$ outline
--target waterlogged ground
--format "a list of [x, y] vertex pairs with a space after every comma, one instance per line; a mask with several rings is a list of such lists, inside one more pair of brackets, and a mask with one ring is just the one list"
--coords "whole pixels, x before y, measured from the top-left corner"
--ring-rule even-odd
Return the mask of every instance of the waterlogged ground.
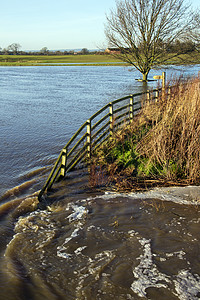
[[[76, 183], [76, 191], [70, 189], [70, 183], [63, 194], [64, 183], [61, 184], [51, 197], [55, 202], [51, 203], [46, 209], [35, 210], [16, 219], [13, 236], [7, 244], [1, 260], [1, 290], [0, 299], [16, 300], [69, 299], [105, 300], [114, 299], [146, 299], [187, 300], [200, 299], [200, 245], [199, 240], [200, 206], [200, 187], [166, 188], [161, 188], [141, 193], [119, 194], [108, 192], [93, 193], [89, 188], [80, 189]], [[72, 187], [74, 183], [72, 179]]]

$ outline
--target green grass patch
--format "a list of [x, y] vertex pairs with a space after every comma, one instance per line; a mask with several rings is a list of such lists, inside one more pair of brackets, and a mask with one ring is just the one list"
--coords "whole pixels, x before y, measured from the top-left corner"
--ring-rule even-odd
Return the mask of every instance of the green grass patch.
[[131, 124], [117, 131], [110, 140], [103, 144], [94, 155], [92, 163], [96, 166], [100, 166], [107, 175], [111, 182], [115, 182], [116, 186], [121, 189], [134, 189], [135, 182], [157, 182], [175, 184], [200, 184], [200, 78], [195, 78], [184, 83], [178, 82], [173, 86], [170, 96], [168, 95], [166, 90], [164, 95], [159, 98], [156, 102], [151, 100], [145, 102], [140, 112], [135, 118]]
[[[111, 55], [106, 55], [92, 54], [82, 55], [76, 54], [78, 55], [0, 55], [0, 66], [27, 66], [50, 65], [54, 65], [61, 64], [65, 65], [69, 64], [69, 65], [73, 64], [80, 65], [127, 65], [127, 63], [124, 63]], [[175, 57], [168, 60], [165, 64], [188, 64], [188, 56], [183, 55], [178, 59]], [[195, 64], [200, 62], [200, 53], [193, 53], [189, 62]]]
[[117, 65], [122, 63], [118, 60], [109, 55], [97, 55], [91, 54], [93, 55], [60, 55], [62, 56], [54, 55], [4, 55], [0, 55], [0, 65], [5, 66], [17, 66], [44, 65], [65, 64], [69, 64], [92, 65], [90, 64], [98, 65], [105, 64], [115, 64]]

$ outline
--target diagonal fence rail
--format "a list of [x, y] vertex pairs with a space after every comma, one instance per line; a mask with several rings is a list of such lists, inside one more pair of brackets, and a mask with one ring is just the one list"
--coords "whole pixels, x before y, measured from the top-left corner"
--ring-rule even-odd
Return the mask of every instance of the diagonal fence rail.
[[38, 197], [40, 202], [44, 193], [51, 189], [52, 185], [57, 181], [65, 177], [66, 172], [72, 171], [76, 166], [82, 163], [85, 165], [89, 162], [93, 151], [101, 144], [105, 141], [123, 124], [130, 123], [141, 108], [141, 102], [149, 99], [153, 100], [158, 99], [159, 93], [161, 89], [155, 89], [153, 90], [130, 95], [113, 101], [104, 106], [89, 118], [77, 131], [63, 148], [60, 153], [44, 185], [40, 191]]

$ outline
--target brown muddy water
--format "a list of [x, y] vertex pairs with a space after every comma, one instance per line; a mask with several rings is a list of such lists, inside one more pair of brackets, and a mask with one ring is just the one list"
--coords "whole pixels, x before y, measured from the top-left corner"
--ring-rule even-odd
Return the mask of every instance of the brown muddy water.
[[90, 300], [99, 299], [162, 299], [171, 300], [176, 299], [187, 300], [200, 298], [200, 245], [199, 240], [200, 206], [200, 187], [181, 187], [159, 188], [139, 193], [131, 193], [125, 194], [106, 191], [95, 191], [87, 186], [87, 175], [77, 177], [77, 173], [57, 185], [48, 197], [47, 209], [37, 209], [37, 199], [36, 194], [24, 199], [21, 203], [13, 203], [1, 208], [1, 222], [0, 299], [16, 300], [71, 299], [85, 299]]
[[[200, 205], [200, 187], [166, 188], [140, 193], [119, 194], [113, 193], [109, 190], [89, 189], [87, 174], [76, 172], [72, 174], [64, 181], [59, 183], [48, 196], [47, 207], [38, 209], [37, 195], [60, 151], [77, 129], [95, 112], [109, 102], [129, 94], [141, 92], [144, 87], [135, 80], [139, 74], [135, 71], [130, 73], [124, 67], [58, 67], [43, 67], [0, 67], [0, 215], [0, 300], [108, 300], [112, 299], [121, 300], [131, 299], [186, 300], [200, 299], [200, 245], [199, 241]], [[199, 65], [188, 67], [169, 67], [167, 71], [168, 78], [175, 74], [198, 75]], [[151, 77], [165, 70], [151, 70]], [[151, 82], [146, 88], [151, 89], [156, 82]]]

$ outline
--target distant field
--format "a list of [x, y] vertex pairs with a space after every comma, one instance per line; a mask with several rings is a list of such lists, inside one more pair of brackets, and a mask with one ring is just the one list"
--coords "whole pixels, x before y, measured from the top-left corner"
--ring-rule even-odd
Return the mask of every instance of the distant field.
[[[82, 65], [128, 65], [120, 61], [110, 55], [100, 55], [90, 54], [88, 55], [60, 55], [62, 56], [56, 55], [0, 55], [0, 66], [26, 66], [49, 65], [58, 65], [56, 64], [63, 65], [71, 64]], [[188, 64], [184, 58], [183, 54], [179, 60], [176, 57], [165, 62], [165, 64], [176, 64], [180, 65], [185, 63]], [[200, 53], [196, 53], [191, 55], [190, 64], [200, 64]]]
[[60, 64], [74, 64], [72, 63], [84, 65], [83, 64], [87, 65], [87, 64], [91, 65], [92, 64], [96, 65], [101, 64], [121, 64], [121, 62], [111, 56], [107, 55], [96, 55], [92, 54], [94, 55], [64, 55], [60, 56], [54, 55], [47, 56], [49, 55], [0, 55], [0, 66], [31, 66], [45, 64], [45, 65]]

